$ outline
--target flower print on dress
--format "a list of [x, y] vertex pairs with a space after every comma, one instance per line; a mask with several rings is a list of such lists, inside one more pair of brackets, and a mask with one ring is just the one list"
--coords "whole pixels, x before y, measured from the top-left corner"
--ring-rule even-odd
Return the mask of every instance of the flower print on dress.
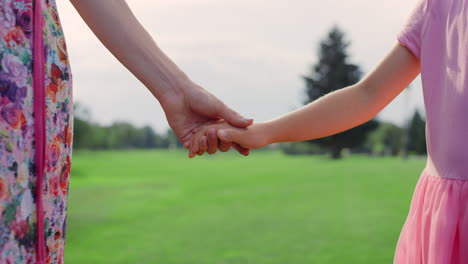
[[7, 184], [4, 178], [0, 176], [0, 199], [4, 199], [5, 198], [9, 195], [8, 188]]
[[34, 0], [15, 0], [17, 1], [13, 1], [11, 5], [13, 9], [13, 10], [17, 11], [19, 10], [30, 9], [32, 12], [32, 1]]
[[26, 85], [27, 80], [28, 72], [27, 68], [19, 58], [13, 55], [9, 54], [5, 54], [2, 59], [1, 64], [1, 72], [2, 76], [0, 76], [1, 77], [5, 78], [13, 82], [18, 86], [22, 87]]
[[0, 248], [4, 246], [9, 240], [11, 229], [11, 228], [4, 223], [2, 222], [0, 222]]
[[63, 194], [66, 195], [68, 191], [69, 185], [70, 172], [71, 168], [70, 156], [67, 156], [66, 161], [63, 165], [62, 168], [62, 170], [60, 174], [59, 183]]
[[25, 219], [16, 218], [12, 223], [11, 226], [13, 232], [16, 239], [21, 240], [24, 238], [27, 232], [28, 225]]
[[49, 145], [47, 153], [46, 162], [50, 171], [54, 170], [56, 167], [58, 162], [61, 155], [61, 148], [62, 143], [60, 139], [61, 138], [56, 137], [53, 142]]
[[49, 190], [51, 194], [55, 197], [57, 197], [59, 193], [59, 180], [57, 176], [51, 176], [49, 180]]
[[14, 104], [17, 109], [21, 109], [22, 107], [23, 101], [26, 97], [27, 93], [27, 91], [26, 87], [22, 87], [20, 88], [14, 83], [8, 80], [2, 79], [0, 77], [0, 106], [11, 102], [14, 103]]
[[0, 10], [0, 33], [10, 31], [8, 30], [14, 27], [15, 27], [16, 21], [16, 17], [13, 11], [10, 6], [9, 1], [1, 1]]
[[33, 200], [33, 198], [31, 192], [27, 189], [26, 189], [23, 194], [23, 195], [19, 212], [20, 212], [20, 218], [25, 220], [31, 217], [31, 212], [34, 205]]
[[16, 129], [21, 128], [22, 125], [26, 122], [24, 114], [21, 111], [17, 109], [13, 103], [8, 103], [10, 104], [3, 105], [0, 112], [3, 119], [6, 122], [10, 125], [12, 129]]
[[31, 34], [33, 26], [32, 27], [33, 10], [30, 8], [22, 8], [18, 10], [16, 17], [16, 25], [22, 28], [27, 35]]
[[26, 40], [26, 36], [24, 32], [21, 28], [17, 27], [13, 28], [6, 34], [5, 39], [4, 37], [7, 47], [12, 48], [16, 46], [18, 46], [23, 45]]

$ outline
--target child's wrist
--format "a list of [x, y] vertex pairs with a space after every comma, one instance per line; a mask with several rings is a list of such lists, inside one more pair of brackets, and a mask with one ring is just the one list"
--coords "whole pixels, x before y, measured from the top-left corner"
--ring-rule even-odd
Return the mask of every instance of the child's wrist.
[[277, 134], [277, 129], [275, 129], [274, 124], [272, 121], [266, 121], [268, 122], [263, 122], [258, 124], [260, 131], [261, 135], [262, 134], [265, 141], [265, 145], [268, 145], [273, 143], [277, 143], [277, 137], [276, 132]]

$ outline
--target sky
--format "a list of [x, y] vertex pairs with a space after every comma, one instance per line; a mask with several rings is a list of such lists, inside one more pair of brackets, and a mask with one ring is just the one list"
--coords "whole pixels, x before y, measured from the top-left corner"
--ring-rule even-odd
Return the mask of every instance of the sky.
[[[324, 1], [308, 0], [126, 0], [134, 13], [162, 49], [191, 79], [211, 92], [241, 114], [259, 121], [265, 121], [300, 107], [305, 97], [305, 87], [301, 76], [310, 73], [311, 65], [317, 62], [318, 44], [335, 24], [342, 29], [351, 43], [349, 48], [350, 62], [358, 64], [365, 74], [371, 71], [385, 56], [396, 43], [396, 34], [401, 30], [417, 0], [330, 0]], [[106, 125], [114, 121], [129, 121], [138, 126], [149, 125], [159, 132], [165, 131], [168, 127], [164, 114], [158, 102], [147, 89], [110, 54], [87, 27], [69, 1], [57, 1], [61, 21], [64, 28], [71, 64], [74, 86], [73, 100], [90, 109], [92, 120]], [[377, 115], [378, 119], [401, 125], [413, 115], [416, 108], [425, 116], [421, 81], [419, 76], [409, 88], [402, 92], [396, 99]]]

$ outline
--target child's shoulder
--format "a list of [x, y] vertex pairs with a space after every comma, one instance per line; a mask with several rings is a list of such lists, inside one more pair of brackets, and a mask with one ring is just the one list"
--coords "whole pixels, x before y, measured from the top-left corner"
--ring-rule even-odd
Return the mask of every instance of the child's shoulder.
[[425, 1], [433, 18], [437, 18], [442, 19], [446, 18], [451, 14], [461, 14], [465, 13], [466, 15], [467, 7], [466, 9], [467, 4], [467, 0], [423, 0], [421, 1]]

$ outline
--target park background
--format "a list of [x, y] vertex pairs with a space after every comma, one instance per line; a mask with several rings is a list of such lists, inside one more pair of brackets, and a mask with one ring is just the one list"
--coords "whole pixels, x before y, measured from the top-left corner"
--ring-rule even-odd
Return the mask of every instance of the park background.
[[[173, 133], [169, 130], [160, 106], [150, 93], [107, 52], [86, 27], [68, 1], [57, 1], [65, 31], [74, 79], [75, 133], [65, 260], [69, 263], [220, 263], [391, 263], [398, 236], [408, 211], [413, 188], [425, 163], [424, 114], [423, 97], [419, 78], [370, 122], [339, 135], [309, 142], [278, 144], [254, 152], [247, 158], [232, 153], [188, 159]], [[158, 1], [128, 0], [129, 5], [163, 50], [195, 81], [212, 92], [236, 110], [258, 121], [264, 121], [292, 110], [329, 92], [331, 86], [322, 86], [344, 75], [350, 85], [371, 70], [396, 43], [396, 35], [403, 26], [416, 1], [304, 1], [234, 1], [186, 0]], [[320, 70], [338, 64], [346, 67], [325, 72]]]

